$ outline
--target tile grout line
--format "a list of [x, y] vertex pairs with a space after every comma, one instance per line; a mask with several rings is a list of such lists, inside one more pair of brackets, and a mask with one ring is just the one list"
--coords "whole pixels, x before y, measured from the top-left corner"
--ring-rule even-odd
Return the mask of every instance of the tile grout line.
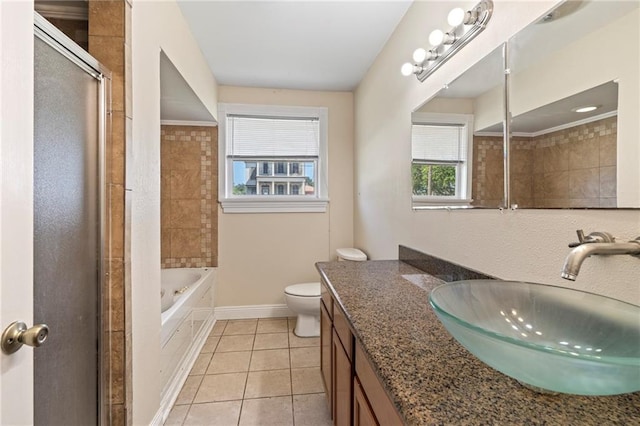
[[237, 422], [237, 426], [241, 425], [240, 424], [240, 421], [242, 417], [242, 413], [245, 405], [245, 399], [248, 382], [249, 371], [251, 366], [251, 364], [253, 357], [253, 353], [255, 344], [255, 340], [257, 333], [257, 323], [256, 325], [256, 332], [253, 336], [252, 348], [248, 366], [247, 367], [248, 370], [246, 375], [245, 380], [242, 398], [240, 406], [240, 410], [238, 416]]
[[[291, 391], [289, 398], [291, 409], [290, 413], [291, 417], [292, 425], [296, 425], [294, 399], [295, 396], [293, 382], [293, 363], [291, 353], [293, 348], [292, 334], [295, 335], [290, 327], [290, 318], [284, 318], [286, 323], [288, 362], [288, 369], [290, 378], [289, 382]], [[215, 337], [219, 337], [216, 343], [212, 348], [211, 357], [208, 362], [204, 372], [192, 399], [180, 424], [184, 426], [194, 405], [196, 405], [195, 400], [196, 395], [200, 391], [206, 376], [213, 362], [213, 357], [218, 351], [222, 338], [227, 330], [228, 322], [226, 322], [224, 327], [220, 332], [221, 334], [215, 336], [209, 335], [208, 338]], [[242, 334], [254, 337], [253, 338], [251, 349], [251, 355], [249, 361], [243, 387], [242, 400], [233, 400], [241, 403], [237, 421], [238, 425], [245, 407], [247, 384], [248, 386], [248, 376], [251, 371], [251, 363], [253, 359], [254, 352], [258, 351], [255, 346], [258, 335], [258, 330], [259, 318], [253, 334], [244, 333]], [[273, 330], [261, 334], [277, 333], [281, 331], [278, 330]], [[273, 397], [265, 396], [250, 399], [269, 399]], [[263, 350], [276, 350], [280, 348], [265, 348]], [[236, 336], [236, 334], [231, 334], [225, 336]], [[210, 375], [219, 374], [225, 374], [223, 373], [213, 373]], [[212, 401], [215, 402], [230, 402], [228, 401]], [[270, 370], [258, 370], [256, 371], [271, 371]], [[304, 348], [308, 346], [300, 346], [300, 348]], [[299, 395], [305, 395], [308, 393], [302, 393]], [[204, 402], [201, 404], [208, 404]]]

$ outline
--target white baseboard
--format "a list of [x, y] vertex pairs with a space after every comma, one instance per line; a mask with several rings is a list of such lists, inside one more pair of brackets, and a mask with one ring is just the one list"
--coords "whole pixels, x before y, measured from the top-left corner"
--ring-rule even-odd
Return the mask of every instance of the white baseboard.
[[236, 306], [222, 306], [214, 308], [214, 315], [216, 320], [239, 319], [269, 318], [286, 317], [294, 317], [297, 315], [289, 309], [286, 304], [280, 304], [276, 305], [258, 305]]
[[180, 365], [170, 380], [169, 384], [166, 389], [166, 392], [162, 395], [160, 407], [150, 425], [161, 426], [167, 418], [190, 372], [216, 321], [214, 317], [210, 315], [211, 311], [209, 308], [209, 315], [205, 323], [201, 328], [183, 359]]

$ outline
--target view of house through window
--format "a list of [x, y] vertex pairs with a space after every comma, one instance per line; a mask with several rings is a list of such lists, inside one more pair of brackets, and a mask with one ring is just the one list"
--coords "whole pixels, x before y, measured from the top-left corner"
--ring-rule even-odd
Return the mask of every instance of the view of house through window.
[[225, 142], [221, 146], [221, 158], [225, 158], [221, 165], [221, 203], [225, 212], [270, 212], [274, 211], [317, 212], [325, 211], [328, 200], [327, 179], [327, 108], [290, 106], [233, 104], [220, 104], [220, 134]]
[[252, 160], [233, 160], [233, 195], [315, 195], [315, 179], [316, 161], [294, 160], [270, 161], [265, 158]]

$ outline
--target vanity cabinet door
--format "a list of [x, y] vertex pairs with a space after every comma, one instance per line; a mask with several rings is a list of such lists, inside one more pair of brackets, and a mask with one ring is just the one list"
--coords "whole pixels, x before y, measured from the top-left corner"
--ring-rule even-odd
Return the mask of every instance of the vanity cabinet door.
[[354, 426], [377, 426], [379, 425], [362, 389], [359, 381], [356, 376], [354, 379], [354, 408], [353, 406], [354, 414]]
[[353, 360], [353, 336], [350, 329], [348, 322], [345, 315], [340, 308], [337, 303], [334, 303], [333, 308], [333, 326], [336, 333], [341, 342], [349, 360]]
[[361, 346], [358, 341], [356, 345], [355, 356], [355, 370], [357, 379], [361, 385], [362, 392], [366, 396], [366, 400], [370, 402], [369, 406], [373, 412], [375, 419], [382, 425], [400, 425], [404, 424], [393, 403], [387, 395], [381, 383], [367, 359]]
[[321, 300], [327, 310], [330, 319], [333, 320], [333, 299], [326, 284], [323, 279], [321, 282]]
[[331, 370], [332, 366], [332, 324], [331, 319], [323, 303], [321, 303], [321, 331], [320, 335], [321, 347], [321, 351], [320, 355], [321, 361], [320, 367], [324, 386], [329, 405], [329, 409], [333, 417], [332, 388], [332, 374]]
[[334, 329], [333, 336], [333, 358], [334, 362], [333, 377], [333, 382], [334, 386], [333, 393], [334, 397], [333, 402], [333, 417], [335, 426], [345, 426], [351, 424], [352, 381], [352, 369], [351, 363]]

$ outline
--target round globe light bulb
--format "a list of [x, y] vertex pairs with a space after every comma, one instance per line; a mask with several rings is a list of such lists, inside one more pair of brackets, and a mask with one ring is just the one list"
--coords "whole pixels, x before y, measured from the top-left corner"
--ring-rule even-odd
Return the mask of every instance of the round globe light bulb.
[[427, 51], [423, 48], [417, 48], [413, 53], [413, 59], [416, 63], [420, 64], [420, 63], [424, 62], [427, 56]]
[[403, 76], [411, 76], [409, 75], [413, 74], [414, 66], [413, 64], [406, 62], [408, 63], [404, 63], [401, 68], [401, 72]]
[[449, 12], [447, 20], [448, 20], [448, 24], [453, 27], [457, 27], [463, 23], [466, 15], [466, 11], [464, 9], [460, 8], [454, 8]]
[[437, 29], [431, 32], [429, 36], [429, 43], [433, 46], [435, 47], [439, 46], [443, 43], [444, 39], [444, 34], [441, 30]]

